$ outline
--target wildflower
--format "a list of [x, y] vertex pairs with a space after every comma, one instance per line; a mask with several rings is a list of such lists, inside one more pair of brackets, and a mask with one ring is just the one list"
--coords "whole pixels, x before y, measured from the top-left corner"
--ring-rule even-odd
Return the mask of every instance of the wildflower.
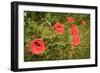
[[44, 41], [40, 39], [36, 39], [32, 41], [31, 44], [31, 50], [32, 54], [39, 54], [44, 52], [46, 48], [45, 47]]
[[69, 17], [67, 19], [69, 23], [72, 23], [74, 19], [75, 18]]
[[64, 28], [63, 24], [60, 24], [62, 23], [57, 22], [54, 27], [56, 32], [59, 32], [57, 33], [63, 34], [64, 32]]

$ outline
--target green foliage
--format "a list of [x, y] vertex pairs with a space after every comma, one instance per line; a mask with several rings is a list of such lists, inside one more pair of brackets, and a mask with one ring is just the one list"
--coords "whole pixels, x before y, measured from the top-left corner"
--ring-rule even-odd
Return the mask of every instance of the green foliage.
[[[74, 59], [83, 59], [90, 58], [90, 15], [88, 14], [71, 13], [61, 13], [43, 12], [39, 12], [25, 11], [24, 14], [24, 61], [34, 61], [51, 60], [62, 60], [67, 59], [65, 60]], [[41, 38], [46, 44], [46, 48], [45, 52], [39, 55], [32, 54], [28, 51], [30, 48], [30, 43], [37, 38]], [[80, 32], [80, 37], [81, 41], [80, 45], [76, 46], [73, 46], [72, 37], [71, 32], [70, 34], [71, 28], [71, 24], [67, 22], [67, 17], [73, 17], [75, 19], [73, 23], [74, 24], [76, 24]], [[64, 34], [61, 35], [55, 32], [54, 28], [53, 28], [56, 22], [59, 22], [63, 24], [64, 26]], [[86, 20], [87, 23], [86, 24], [82, 24], [81, 21], [82, 20]], [[76, 20], [77, 19], [79, 20]]]

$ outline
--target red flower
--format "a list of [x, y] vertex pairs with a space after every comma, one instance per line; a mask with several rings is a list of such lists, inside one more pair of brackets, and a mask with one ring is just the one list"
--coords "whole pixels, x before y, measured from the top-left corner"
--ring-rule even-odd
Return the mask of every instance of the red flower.
[[77, 28], [75, 24], [72, 24], [71, 28], [76, 29]]
[[79, 30], [78, 30], [76, 25], [74, 23], [71, 27], [71, 33], [73, 36], [73, 44], [74, 46], [78, 46], [80, 43]]
[[74, 19], [75, 18], [69, 17], [67, 19], [69, 23], [72, 23]]
[[31, 50], [32, 54], [39, 54], [44, 52], [46, 48], [45, 47], [44, 41], [43, 41], [40, 39], [35, 39], [35, 40], [31, 42]]
[[73, 40], [73, 44], [74, 46], [78, 46], [80, 43], [80, 38], [78, 37], [74, 37]]
[[63, 34], [64, 32], [64, 28], [63, 24], [60, 24], [62, 23], [57, 22], [54, 27], [56, 32], [59, 32], [57, 33]]
[[74, 37], [75, 36], [79, 35], [79, 30], [78, 30], [76, 25], [74, 23], [71, 27], [71, 33]]

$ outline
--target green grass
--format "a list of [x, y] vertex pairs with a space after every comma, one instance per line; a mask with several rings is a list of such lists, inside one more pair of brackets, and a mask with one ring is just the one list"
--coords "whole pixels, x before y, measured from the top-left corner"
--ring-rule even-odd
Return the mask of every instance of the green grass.
[[[85, 59], [90, 58], [90, 15], [88, 14], [71, 13], [61, 13], [43, 12], [39, 12], [25, 11], [24, 14], [24, 61], [38, 61], [55, 60], [63, 60], [67, 59], [65, 60], [76, 59]], [[46, 44], [46, 49], [44, 53], [37, 55], [33, 54], [27, 50], [30, 49], [30, 44], [34, 39], [39, 38], [43, 39], [43, 40]], [[80, 37], [81, 41], [79, 45], [75, 47], [72, 44], [72, 36], [70, 32], [71, 28], [71, 26], [72, 24], [76, 24], [80, 32]], [[63, 24], [65, 29], [64, 34], [62, 35], [58, 34], [54, 31], [53, 27], [57, 21], [58, 22], [59, 22]], [[71, 24], [67, 22], [67, 17], [73, 17], [75, 19], [73, 23]], [[87, 23], [86, 24], [82, 24], [80, 21], [82, 20], [86, 20]]]

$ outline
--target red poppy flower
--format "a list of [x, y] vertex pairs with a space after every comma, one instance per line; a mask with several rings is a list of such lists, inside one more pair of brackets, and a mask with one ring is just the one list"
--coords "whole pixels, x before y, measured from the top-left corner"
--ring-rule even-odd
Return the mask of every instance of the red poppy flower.
[[43, 41], [40, 39], [35, 39], [35, 40], [31, 42], [31, 50], [32, 54], [40, 54], [44, 52], [46, 48], [45, 47], [44, 41]]
[[80, 38], [78, 37], [74, 37], [73, 40], [73, 44], [74, 46], [78, 46], [80, 43]]
[[78, 30], [76, 25], [74, 23], [71, 27], [71, 33], [74, 37], [75, 36], [79, 35], [79, 30]]
[[67, 19], [69, 23], [72, 23], [74, 19], [75, 18], [69, 17]]
[[56, 32], [63, 34], [64, 32], [64, 28], [63, 24], [62, 24], [58, 22], [57, 22], [54, 27]]
[[71, 28], [76, 29], [78, 27], [74, 24], [72, 24]]

